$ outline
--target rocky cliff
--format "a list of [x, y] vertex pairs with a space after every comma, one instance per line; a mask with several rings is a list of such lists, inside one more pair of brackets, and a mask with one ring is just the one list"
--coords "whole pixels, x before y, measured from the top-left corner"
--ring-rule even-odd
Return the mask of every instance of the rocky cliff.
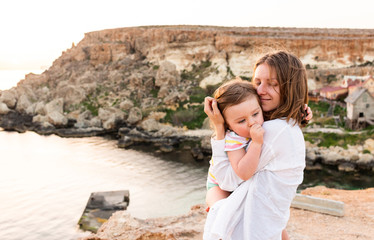
[[112, 29], [86, 33], [82, 41], [63, 52], [50, 68], [40, 75], [30, 74], [20, 81], [17, 87], [0, 93], [0, 124], [4, 129], [23, 131], [30, 129], [43, 134], [55, 133], [65, 136], [93, 135], [121, 130], [117, 133], [123, 136], [122, 146], [130, 144], [135, 138], [129, 140], [126, 136], [141, 135], [137, 130], [144, 130], [143, 139], [163, 138], [169, 143], [174, 140], [167, 137], [178, 135], [178, 131], [183, 130], [174, 127], [201, 128], [205, 116], [201, 104], [205, 95], [210, 95], [215, 86], [224, 80], [239, 76], [245, 79], [250, 79], [255, 61], [261, 54], [272, 49], [286, 49], [298, 55], [309, 70], [311, 88], [321, 86], [329, 74], [373, 74], [374, 52], [374, 30], [334, 29], [260, 28], [217, 27], [199, 26], [148, 26], [142, 27]]
[[[77, 127], [102, 127], [109, 129], [114, 127], [116, 121], [125, 121], [130, 124], [135, 124], [148, 117], [150, 113], [179, 108], [182, 104], [186, 109], [192, 106], [185, 103], [199, 103], [201, 96], [207, 93], [201, 90], [236, 76], [251, 78], [253, 64], [258, 56], [269, 49], [287, 49], [299, 56], [310, 69], [311, 82], [317, 75], [319, 80], [332, 71], [337, 74], [344, 67], [344, 74], [355, 73], [365, 74], [373, 72], [374, 48], [374, 30], [332, 29], [264, 28], [239, 28], [192, 26], [151, 26], [115, 29], [86, 33], [83, 40], [62, 54], [49, 69], [40, 75], [29, 74], [19, 83], [17, 88], [2, 92], [0, 99], [0, 110], [3, 115], [11, 109], [33, 116], [33, 121], [41, 123], [46, 127], [68, 125], [69, 119], [75, 121]], [[156, 114], [158, 116], [150, 116], [158, 121], [164, 115]], [[360, 64], [367, 67], [357, 69]], [[181, 120], [176, 116], [175, 123]]]

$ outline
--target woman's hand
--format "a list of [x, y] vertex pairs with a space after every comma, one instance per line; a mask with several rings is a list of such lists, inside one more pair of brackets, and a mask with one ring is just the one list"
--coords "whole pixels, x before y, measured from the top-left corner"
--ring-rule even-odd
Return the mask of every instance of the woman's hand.
[[305, 104], [305, 108], [307, 115], [305, 118], [305, 120], [309, 121], [310, 120], [312, 119], [313, 115], [311, 108], [307, 106], [309, 105]]
[[225, 128], [224, 124], [225, 122], [223, 117], [219, 109], [218, 108], [217, 102], [214, 98], [210, 97], [206, 97], [204, 101], [204, 111], [207, 115], [211, 122], [214, 126], [214, 128], [216, 135], [217, 140], [223, 139], [225, 134]]

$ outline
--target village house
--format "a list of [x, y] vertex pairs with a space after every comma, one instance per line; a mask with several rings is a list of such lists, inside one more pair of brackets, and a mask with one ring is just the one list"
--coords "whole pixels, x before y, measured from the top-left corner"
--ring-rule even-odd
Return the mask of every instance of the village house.
[[348, 88], [342, 87], [340, 86], [336, 87], [326, 86], [328, 87], [321, 88], [319, 91], [319, 93], [320, 97], [325, 98], [331, 100], [336, 100], [340, 97], [343, 97], [347, 95], [348, 93]]
[[355, 129], [367, 126], [368, 125], [374, 125], [374, 79], [369, 77], [366, 81], [353, 89], [345, 100], [347, 104], [347, 124], [349, 128]]

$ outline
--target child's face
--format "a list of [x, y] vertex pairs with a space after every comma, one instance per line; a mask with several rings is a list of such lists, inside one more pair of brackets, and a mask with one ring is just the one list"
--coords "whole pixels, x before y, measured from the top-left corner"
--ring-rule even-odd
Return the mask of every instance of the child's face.
[[260, 96], [262, 108], [265, 112], [271, 111], [277, 108], [280, 104], [280, 90], [279, 83], [277, 79], [276, 71], [271, 71], [271, 68], [266, 64], [261, 64], [256, 68], [254, 76], [254, 80], [253, 82], [257, 90], [258, 95]]
[[257, 97], [250, 97], [243, 102], [239, 104], [231, 106], [225, 109], [223, 113], [227, 125], [228, 125], [229, 129], [233, 131], [240, 136], [248, 138], [251, 138], [250, 133], [251, 126], [256, 123], [262, 125], [264, 121], [262, 111], [260, 106], [256, 98]]

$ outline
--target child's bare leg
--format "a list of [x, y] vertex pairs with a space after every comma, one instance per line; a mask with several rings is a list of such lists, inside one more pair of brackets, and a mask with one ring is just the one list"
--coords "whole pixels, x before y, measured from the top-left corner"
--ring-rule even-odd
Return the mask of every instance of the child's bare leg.
[[225, 191], [221, 189], [217, 186], [211, 188], [207, 191], [206, 198], [206, 204], [210, 207], [214, 205], [214, 203], [222, 199], [227, 198], [230, 194], [230, 192]]
[[286, 229], [285, 228], [282, 232], [282, 240], [289, 240], [289, 237], [287, 231], [286, 233]]

